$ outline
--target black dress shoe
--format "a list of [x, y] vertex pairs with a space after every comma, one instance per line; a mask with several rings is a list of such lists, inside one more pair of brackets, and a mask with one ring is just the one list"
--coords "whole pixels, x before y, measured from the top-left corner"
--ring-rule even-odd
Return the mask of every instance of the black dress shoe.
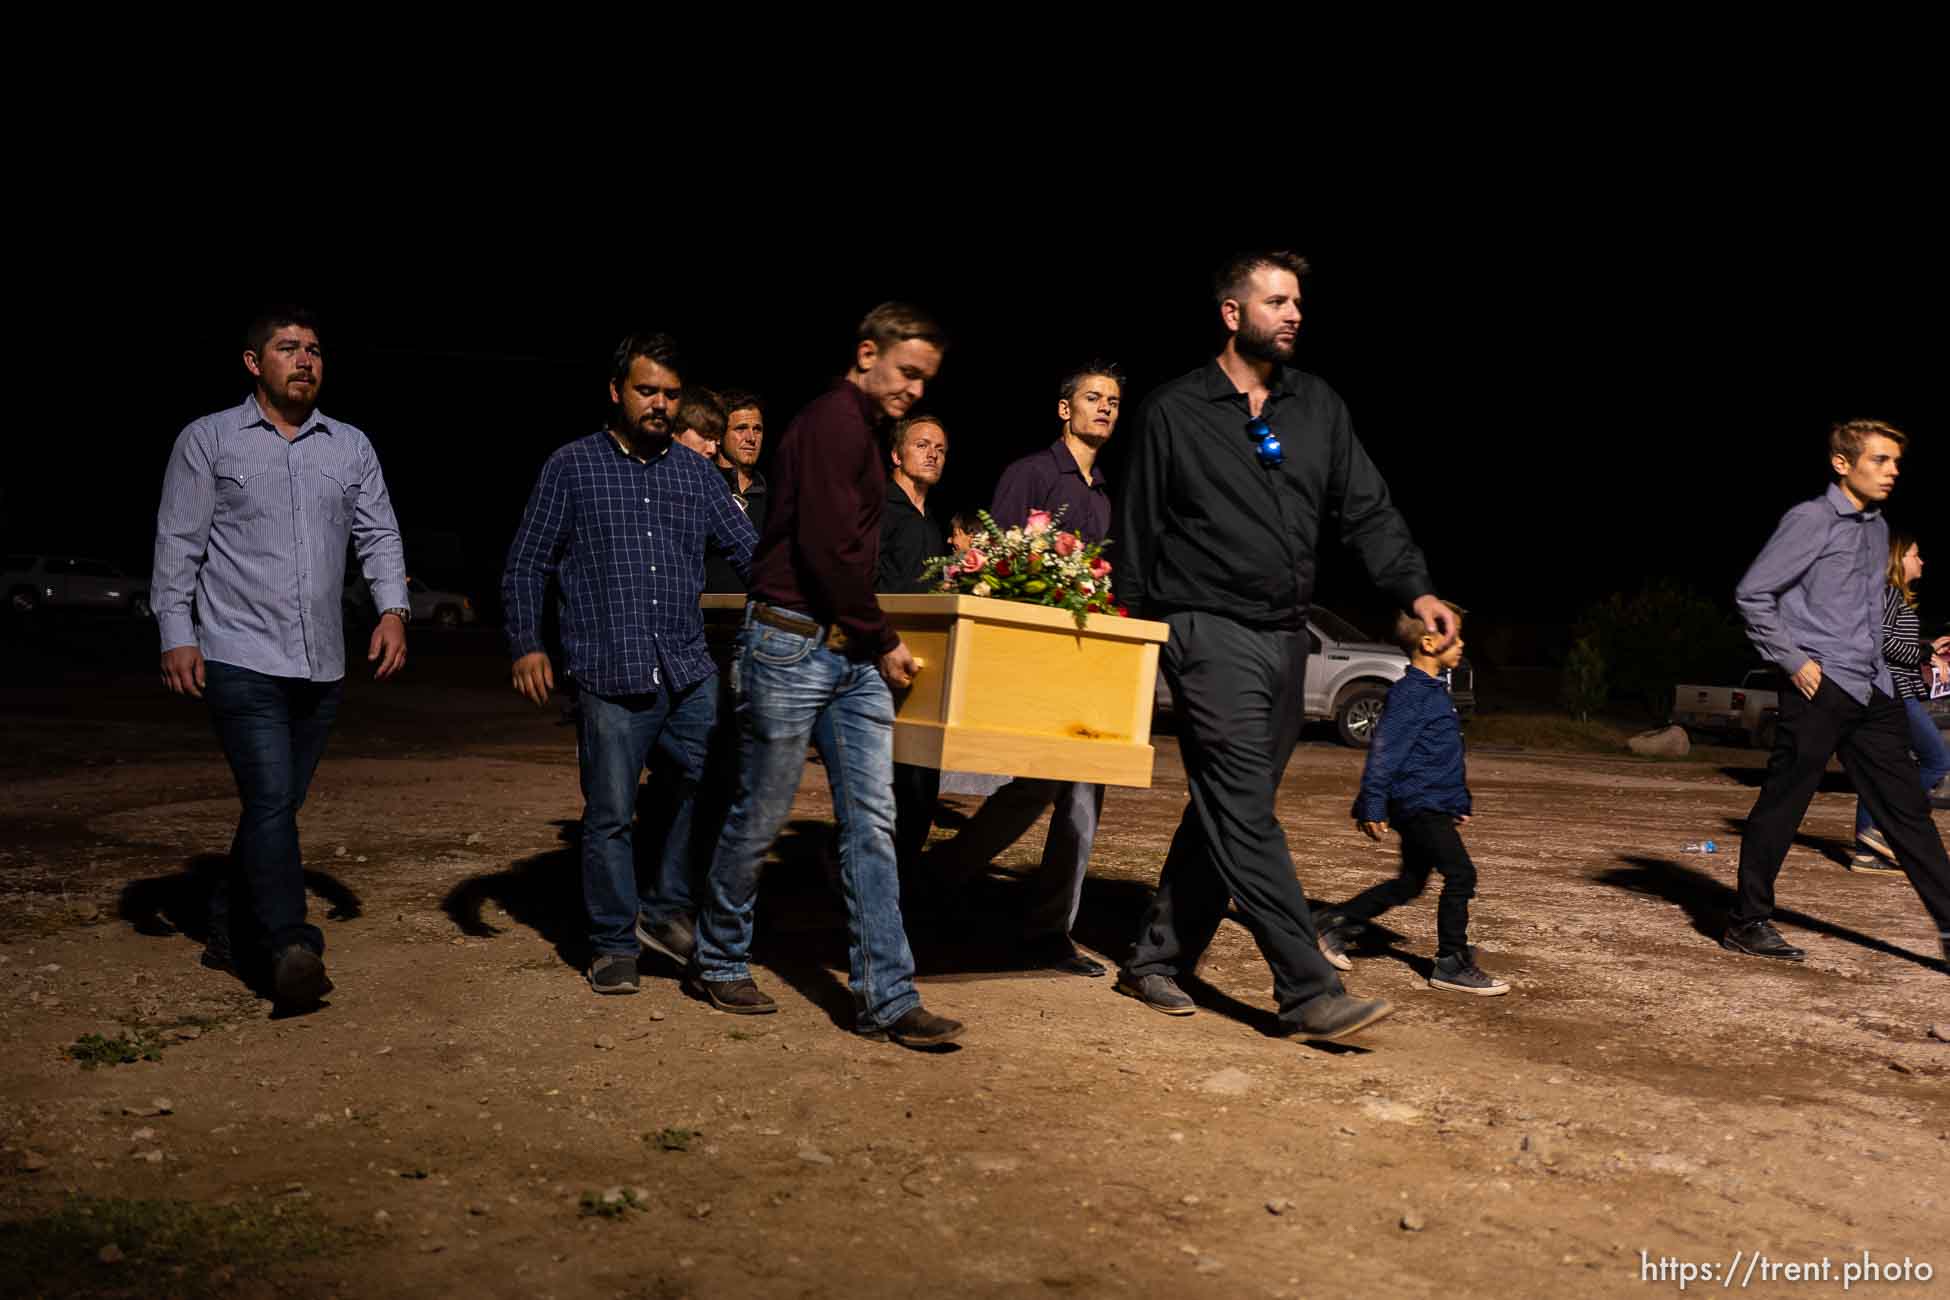
[[273, 1002], [286, 1009], [305, 1009], [314, 1007], [334, 989], [320, 956], [301, 943], [287, 945], [275, 956], [273, 967]]
[[1804, 961], [1805, 951], [1786, 942], [1771, 923], [1763, 920], [1740, 925], [1730, 924], [1719, 940], [1722, 947], [1742, 954], [1796, 962]]
[[1068, 937], [1061, 935], [1029, 942], [1023, 946], [1025, 954], [1035, 966], [1066, 974], [1087, 977], [1104, 977], [1107, 973], [1106, 966], [1078, 950]]

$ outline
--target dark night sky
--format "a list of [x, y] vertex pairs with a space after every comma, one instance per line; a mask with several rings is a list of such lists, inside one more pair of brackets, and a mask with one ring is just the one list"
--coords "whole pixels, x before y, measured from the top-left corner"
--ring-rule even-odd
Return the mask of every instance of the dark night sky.
[[[1102, 353], [1125, 364], [1133, 396], [1204, 361], [1219, 340], [1205, 285], [1212, 263], [1239, 245], [1292, 245], [1313, 259], [1300, 361], [1340, 390], [1432, 562], [1439, 588], [1483, 616], [1524, 623], [1567, 619], [1590, 600], [1661, 574], [1683, 577], [1722, 600], [1784, 507], [1824, 486], [1823, 434], [1831, 419], [1861, 412], [1895, 420], [1916, 437], [1891, 516], [1920, 532], [1949, 575], [1950, 418], [1939, 377], [1950, 264], [1940, 242], [1884, 226], [1787, 225], [1759, 209], [1678, 215], [1641, 196], [1629, 208], [1594, 189], [1553, 204], [1403, 206], [1383, 221], [1308, 220], [1306, 203], [1251, 203], [1236, 223], [1219, 207], [1192, 221], [1124, 202], [1115, 221], [1083, 221], [1025, 191], [1019, 200], [935, 204], [891, 235], [781, 208], [758, 216], [581, 219], [566, 205], [407, 206], [242, 244], [178, 214], [150, 227], [107, 221], [52, 255], [63, 281], [61, 338], [117, 337], [131, 346], [65, 348], [53, 371], [82, 412], [114, 411], [109, 448], [94, 415], [30, 446], [30, 472], [5, 487], [6, 546], [103, 553], [146, 570], [161, 464], [183, 423], [244, 395], [237, 336], [253, 304], [295, 296], [319, 305], [332, 327], [323, 410], [363, 426], [377, 444], [409, 543], [440, 532], [459, 536], [459, 572], [430, 572], [435, 551], [419, 540], [421, 572], [491, 595], [507, 540], [542, 457], [602, 419], [606, 354], [621, 331], [640, 322], [678, 333], [697, 381], [764, 392], [774, 431], [843, 364], [855, 320], [878, 299], [907, 296], [934, 308], [957, 339], [929, 403], [951, 429], [947, 499], [983, 499], [1003, 463], [1054, 436], [1053, 383], [1071, 360]], [[1321, 602], [1359, 610], [1374, 596], [1343, 564], [1327, 567]]]

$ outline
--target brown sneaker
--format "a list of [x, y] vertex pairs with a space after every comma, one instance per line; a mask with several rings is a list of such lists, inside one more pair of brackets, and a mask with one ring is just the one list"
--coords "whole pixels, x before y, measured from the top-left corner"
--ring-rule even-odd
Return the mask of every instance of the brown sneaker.
[[712, 981], [699, 976], [693, 980], [691, 986], [694, 992], [717, 1009], [731, 1014], [744, 1015], [770, 1014], [777, 1011], [776, 1001], [756, 987], [755, 981], [748, 977], [726, 981]]
[[960, 1037], [964, 1030], [962, 1022], [937, 1015], [917, 1005], [888, 1026], [880, 1029], [865, 1031], [862, 1036], [872, 1041], [891, 1041], [909, 1048], [928, 1048], [945, 1045]]

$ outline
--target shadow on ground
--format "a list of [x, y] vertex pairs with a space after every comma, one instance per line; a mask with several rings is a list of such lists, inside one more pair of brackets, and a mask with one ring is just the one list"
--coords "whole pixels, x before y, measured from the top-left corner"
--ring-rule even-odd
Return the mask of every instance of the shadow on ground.
[[[1622, 855], [1624, 867], [1609, 869], [1593, 877], [1597, 883], [1671, 901], [1683, 910], [1696, 933], [1717, 942], [1736, 898], [1734, 889], [1695, 868], [1665, 859]], [[1776, 907], [1772, 919], [1779, 924], [1841, 940], [1871, 951], [1905, 960], [1929, 969], [1950, 972], [1950, 964], [1939, 958], [1909, 950], [1872, 935], [1790, 908]]]
[[[226, 970], [254, 995], [267, 996], [268, 972], [254, 967], [250, 961], [234, 962], [229, 955], [237, 949], [225, 924], [220, 934], [212, 922], [211, 901], [229, 872], [229, 857], [221, 854], [197, 854], [186, 860], [180, 871], [167, 875], [138, 879], [125, 885], [118, 899], [117, 914], [139, 934], [151, 937], [183, 936], [205, 948], [205, 966]], [[324, 903], [323, 920], [337, 922], [356, 920], [364, 914], [360, 896], [340, 879], [323, 871], [307, 870], [303, 873], [307, 892]], [[232, 901], [232, 916], [240, 912], [240, 903]]]

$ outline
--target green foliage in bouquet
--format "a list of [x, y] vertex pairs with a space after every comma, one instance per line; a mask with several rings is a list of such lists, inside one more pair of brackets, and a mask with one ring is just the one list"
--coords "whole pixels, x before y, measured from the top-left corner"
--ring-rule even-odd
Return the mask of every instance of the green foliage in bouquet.
[[1111, 564], [1101, 556], [1106, 542], [1086, 543], [1077, 533], [1060, 529], [1063, 509], [1054, 514], [1040, 509], [1031, 511], [1025, 524], [1004, 529], [985, 511], [979, 513], [981, 529], [960, 553], [930, 559], [923, 574], [940, 591], [1061, 608], [1070, 611], [1081, 628], [1090, 614], [1128, 616], [1128, 611], [1112, 599]]

